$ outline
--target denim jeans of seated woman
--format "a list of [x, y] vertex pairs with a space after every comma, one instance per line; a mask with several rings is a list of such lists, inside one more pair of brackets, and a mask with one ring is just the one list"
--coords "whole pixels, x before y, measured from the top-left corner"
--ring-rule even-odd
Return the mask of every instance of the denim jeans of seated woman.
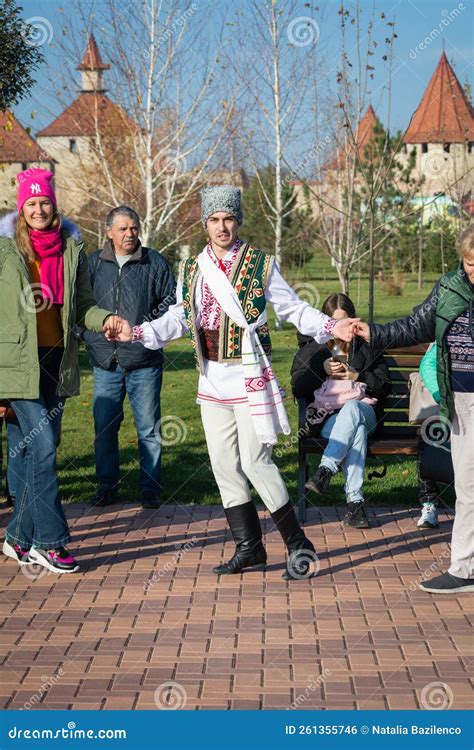
[[347, 502], [360, 502], [364, 500], [362, 491], [367, 450], [367, 440], [369, 435], [375, 431], [376, 425], [376, 417], [374, 408], [369, 404], [356, 400], [351, 400], [346, 402], [339, 412], [330, 416], [323, 425], [320, 436], [329, 440], [321, 461], [321, 466], [325, 466], [335, 473], [341, 468], [345, 477], [345, 489]]
[[65, 401], [56, 395], [59, 367], [63, 351], [59, 348], [39, 348], [40, 372], [40, 395], [37, 400], [11, 399], [11, 404], [17, 416], [18, 426], [9, 431], [9, 476], [13, 480], [16, 499], [11, 520], [6, 531], [7, 538], [26, 549], [32, 545], [44, 549], [54, 549], [65, 545], [70, 539], [69, 529], [60, 500], [56, 467], [56, 445]]

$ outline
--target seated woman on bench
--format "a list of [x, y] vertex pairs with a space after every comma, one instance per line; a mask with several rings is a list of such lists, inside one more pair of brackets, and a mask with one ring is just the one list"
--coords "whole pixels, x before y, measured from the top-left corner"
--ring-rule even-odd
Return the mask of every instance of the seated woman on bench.
[[[368, 436], [374, 434], [383, 423], [383, 400], [391, 391], [392, 386], [388, 368], [381, 354], [376, 352], [361, 338], [356, 335], [350, 345], [338, 340], [320, 346], [312, 339], [299, 335], [300, 348], [291, 367], [293, 395], [315, 402], [314, 410], [320, 429], [319, 435], [328, 440], [318, 471], [306, 484], [306, 488], [322, 495], [326, 494], [331, 480], [340, 467], [344, 473], [347, 508], [344, 525], [357, 528], [368, 528], [370, 524], [363, 506], [364, 500], [362, 491]], [[331, 294], [325, 301], [322, 308], [324, 313], [336, 319], [355, 317], [355, 308], [349, 297], [343, 294]], [[359, 385], [350, 387], [351, 382]]]

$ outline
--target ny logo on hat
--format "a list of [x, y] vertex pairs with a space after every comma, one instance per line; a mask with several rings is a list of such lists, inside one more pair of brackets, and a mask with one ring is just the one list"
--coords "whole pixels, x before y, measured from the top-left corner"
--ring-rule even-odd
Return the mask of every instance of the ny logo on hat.
[[32, 194], [34, 193], [39, 194], [41, 190], [41, 188], [40, 184], [36, 183], [32, 183], [30, 187], [31, 192]]

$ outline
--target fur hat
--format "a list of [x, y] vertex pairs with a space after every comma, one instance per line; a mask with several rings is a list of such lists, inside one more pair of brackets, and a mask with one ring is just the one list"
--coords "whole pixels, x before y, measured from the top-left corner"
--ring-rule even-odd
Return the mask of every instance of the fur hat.
[[226, 185], [223, 186], [212, 186], [203, 188], [201, 192], [201, 218], [204, 228], [206, 228], [206, 223], [209, 217], [214, 213], [220, 211], [227, 211], [237, 218], [238, 224], [242, 224], [243, 219], [240, 189]]

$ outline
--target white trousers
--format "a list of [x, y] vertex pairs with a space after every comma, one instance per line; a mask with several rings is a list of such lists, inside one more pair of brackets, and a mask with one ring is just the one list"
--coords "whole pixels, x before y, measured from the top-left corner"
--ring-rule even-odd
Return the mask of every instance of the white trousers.
[[201, 416], [213, 473], [225, 508], [247, 503], [251, 500], [248, 479], [254, 487], [270, 512], [274, 512], [285, 505], [289, 499], [287, 489], [278, 469], [271, 458], [272, 448], [263, 445], [259, 442], [253, 425], [249, 406], [245, 404], [224, 408], [207, 404], [201, 404]]
[[474, 578], [474, 393], [454, 392], [455, 414], [453, 421], [451, 433], [451, 445], [455, 482], [456, 502], [451, 544], [451, 565], [448, 571], [453, 575], [462, 578]]

